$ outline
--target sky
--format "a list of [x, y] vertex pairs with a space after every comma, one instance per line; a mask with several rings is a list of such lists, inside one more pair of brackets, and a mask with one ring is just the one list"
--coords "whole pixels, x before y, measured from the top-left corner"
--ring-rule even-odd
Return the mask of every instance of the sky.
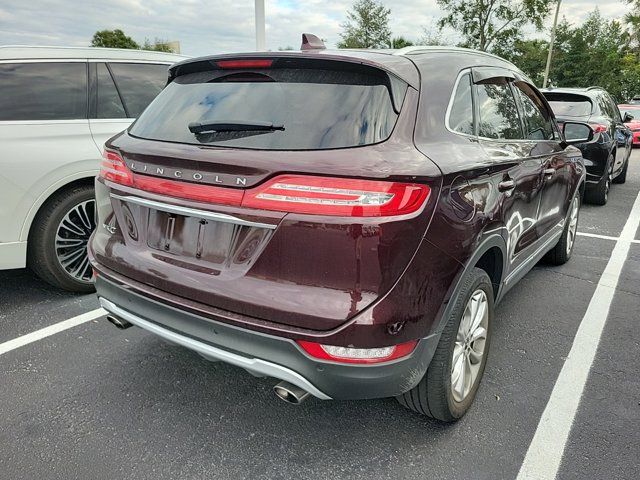
[[[179, 40], [183, 54], [195, 56], [225, 52], [251, 51], [255, 49], [254, 0], [9, 0], [1, 0], [0, 5], [0, 45], [55, 45], [88, 46], [96, 30], [120, 28], [140, 44], [147, 38], [152, 41], [157, 38], [170, 41]], [[353, 0], [266, 0], [266, 32], [267, 48], [273, 50], [289, 46], [299, 49], [301, 33], [313, 33], [327, 40], [327, 46], [331, 49], [340, 39], [339, 33]], [[394, 36], [401, 35], [414, 41], [421, 36], [424, 28], [433, 30], [442, 13], [435, 0], [382, 0], [391, 11], [390, 25]], [[573, 23], [580, 23], [597, 5], [604, 17], [615, 18], [624, 16], [626, 5], [620, 0], [563, 0], [560, 13]]]

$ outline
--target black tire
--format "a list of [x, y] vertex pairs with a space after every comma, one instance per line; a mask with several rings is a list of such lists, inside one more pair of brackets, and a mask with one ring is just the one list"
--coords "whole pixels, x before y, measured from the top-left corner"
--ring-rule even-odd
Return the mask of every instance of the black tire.
[[[574, 248], [580, 209], [580, 194], [578, 193], [574, 198], [571, 204], [563, 232], [557, 244], [545, 255], [544, 260], [549, 263], [555, 265], [561, 265], [567, 262], [571, 257]], [[577, 203], [577, 207], [575, 228], [572, 230], [572, 215], [575, 201]]]
[[616, 184], [624, 184], [626, 181], [627, 172], [630, 158], [627, 158], [627, 159], [622, 170], [618, 176], [613, 179], [613, 183]]
[[[474, 267], [468, 274], [456, 299], [448, 321], [442, 333], [433, 358], [426, 373], [417, 386], [400, 396], [396, 397], [400, 404], [414, 411], [445, 422], [452, 422], [461, 418], [470, 407], [474, 399], [485, 369], [491, 338], [491, 326], [494, 315], [494, 305], [493, 288], [490, 278], [484, 270]], [[452, 391], [452, 370], [453, 354], [459, 327], [468, 302], [472, 295], [480, 289], [485, 292], [488, 303], [488, 325], [483, 355], [476, 378], [469, 392], [460, 403], [455, 400]]]
[[83, 203], [94, 199], [94, 190], [92, 186], [86, 185], [78, 185], [57, 193], [43, 205], [34, 220], [29, 234], [27, 262], [29, 267], [42, 279], [53, 286], [74, 292], [86, 293], [95, 291], [93, 283], [77, 279], [64, 269], [60, 262], [56, 253], [56, 236], [60, 223], [73, 208]]
[[606, 169], [606, 172], [600, 180], [597, 185], [586, 189], [584, 198], [586, 203], [597, 205], [604, 205], [608, 202], [608, 197], [611, 184], [611, 171], [613, 167], [614, 158], [612, 153], [609, 157]]

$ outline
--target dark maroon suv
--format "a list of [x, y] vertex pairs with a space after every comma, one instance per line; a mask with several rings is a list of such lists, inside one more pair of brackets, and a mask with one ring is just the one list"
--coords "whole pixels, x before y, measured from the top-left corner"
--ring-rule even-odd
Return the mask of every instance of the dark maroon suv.
[[[101, 304], [118, 327], [136, 325], [214, 360], [228, 362], [258, 375], [278, 378], [275, 392], [285, 400], [297, 404], [310, 395], [323, 399], [364, 399], [395, 396], [410, 409], [448, 422], [461, 417], [474, 399], [487, 359], [495, 304], [543, 256], [556, 265], [567, 261], [572, 253], [585, 174], [581, 153], [564, 139], [543, 96], [514, 65], [492, 55], [461, 49], [416, 47], [393, 52], [314, 50], [196, 58], [170, 67], [168, 85], [130, 128], [107, 143], [102, 170], [96, 184], [98, 227], [88, 246]], [[567, 122], [578, 143], [593, 137], [588, 125]]]

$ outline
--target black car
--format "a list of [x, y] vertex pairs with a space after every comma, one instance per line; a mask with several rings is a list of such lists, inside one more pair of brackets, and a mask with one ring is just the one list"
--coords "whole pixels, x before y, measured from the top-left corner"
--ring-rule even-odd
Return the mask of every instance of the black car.
[[559, 122], [574, 121], [581, 121], [590, 123], [595, 133], [594, 140], [576, 146], [582, 151], [587, 172], [587, 186], [584, 201], [602, 206], [607, 203], [611, 183], [625, 183], [632, 142], [632, 133], [625, 123], [616, 104], [612, 98], [604, 89], [597, 87], [588, 88], [569, 88], [547, 89], [542, 91], [552, 108]]

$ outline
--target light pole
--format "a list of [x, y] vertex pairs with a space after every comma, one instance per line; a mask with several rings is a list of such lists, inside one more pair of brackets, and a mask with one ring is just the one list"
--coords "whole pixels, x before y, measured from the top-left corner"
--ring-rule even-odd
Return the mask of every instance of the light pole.
[[555, 40], [556, 31], [559, 13], [561, 4], [561, 0], [558, 0], [552, 29], [551, 34], [550, 42], [545, 70], [543, 82], [543, 88], [547, 87], [548, 80], [552, 58], [553, 48]]
[[256, 51], [263, 51], [266, 49], [265, 30], [265, 5], [264, 0], [255, 0], [255, 18], [256, 40]]

